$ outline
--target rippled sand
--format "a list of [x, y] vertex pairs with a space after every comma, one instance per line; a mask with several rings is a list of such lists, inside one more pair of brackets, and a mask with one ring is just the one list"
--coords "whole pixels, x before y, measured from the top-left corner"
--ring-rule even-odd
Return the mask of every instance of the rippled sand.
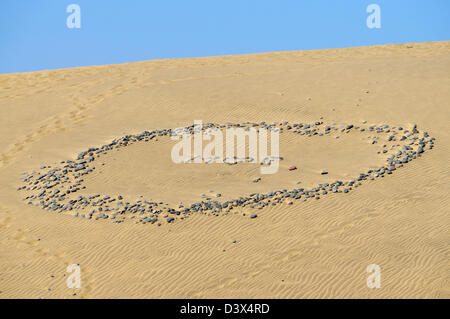
[[[339, 297], [360, 298], [449, 298], [449, 205], [450, 41], [311, 51], [299, 51], [190, 59], [159, 60], [125, 64], [6, 75], [0, 75], [0, 249], [0, 298], [84, 298], [111, 297], [166, 298], [335, 298]], [[322, 117], [326, 122], [382, 124], [410, 127], [414, 124], [436, 138], [435, 148], [389, 176], [365, 183], [350, 193], [326, 196], [320, 200], [270, 206], [257, 211], [258, 218], [232, 214], [218, 217], [194, 214], [185, 220], [160, 226], [85, 220], [32, 207], [21, 202], [23, 194], [17, 191], [22, 174], [69, 159], [74, 160], [78, 152], [107, 143], [115, 138], [148, 130], [186, 126], [197, 120], [216, 123], [269, 122], [283, 121], [312, 123]], [[282, 137], [279, 154], [286, 157], [278, 174], [263, 176], [260, 183], [250, 182], [259, 175], [257, 168], [235, 166], [219, 167], [193, 164], [177, 167], [170, 160], [170, 142], [161, 140], [148, 147], [135, 145], [109, 153], [104, 159], [104, 168], [86, 179], [86, 193], [122, 193], [129, 197], [179, 202], [221, 193], [224, 198], [283, 186], [312, 185], [325, 179], [317, 173], [324, 169], [331, 171], [327, 179], [342, 178], [381, 162], [359, 137], [350, 136], [340, 139], [320, 138], [315, 142], [295, 137]], [[66, 266], [76, 263], [81, 265], [82, 289], [68, 289]], [[366, 284], [368, 264], [378, 264], [381, 268], [381, 289], [369, 289]], [[296, 165], [299, 170], [288, 172], [288, 165]]]

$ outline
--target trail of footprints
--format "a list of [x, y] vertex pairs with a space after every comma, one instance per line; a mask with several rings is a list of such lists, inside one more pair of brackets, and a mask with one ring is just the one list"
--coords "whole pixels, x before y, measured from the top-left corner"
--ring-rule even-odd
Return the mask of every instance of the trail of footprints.
[[[73, 104], [76, 108], [66, 113], [54, 116], [49, 119], [42, 124], [37, 131], [28, 134], [14, 143], [6, 152], [0, 153], [0, 168], [8, 165], [12, 163], [16, 155], [28, 147], [27, 146], [45, 136], [67, 130], [73, 125], [77, 125], [83, 122], [87, 117], [87, 111], [94, 106], [106, 99], [123, 94], [129, 90], [135, 88], [143, 88], [147, 86], [156, 84], [163, 85], [169, 84], [174, 82], [213, 78], [220, 78], [234, 76], [238, 74], [231, 74], [207, 77], [191, 77], [169, 80], [154, 80], [150, 79], [147, 81], [141, 79], [132, 74], [131, 76], [120, 73], [117, 79], [121, 79], [121, 84], [106, 89], [100, 93], [83, 101], [81, 97], [77, 94], [69, 94], [70, 99], [69, 103]], [[104, 83], [104, 80], [92, 80], [66, 86], [69, 89], [79, 90], [84, 89]], [[27, 93], [30, 95], [51, 91], [51, 85], [33, 93]], [[21, 95], [19, 96], [2, 96], [0, 100], [6, 100], [20, 97], [22, 98], [27, 95]], [[111, 81], [115, 80], [116, 78], [112, 78]], [[126, 79], [130, 79], [129, 83]], [[142, 75], [142, 71], [139, 73]]]
[[[17, 249], [22, 249], [31, 250], [35, 254], [37, 259], [43, 258], [52, 262], [55, 264], [55, 272], [60, 272], [65, 273], [68, 265], [74, 263], [72, 259], [72, 261], [67, 258], [65, 253], [52, 252], [49, 248], [42, 247], [40, 238], [36, 238], [30, 239], [29, 229], [23, 227], [7, 232], [12, 234], [6, 238], [11, 239], [15, 242]], [[93, 280], [90, 274], [89, 268], [83, 266], [81, 271], [82, 285], [81, 289], [74, 289], [66, 288], [71, 291], [72, 296], [75, 296], [79, 298], [90, 298], [90, 294], [93, 289]], [[0, 207], [0, 216], [4, 216], [0, 221], [0, 229], [11, 229], [12, 223], [15, 219], [13, 212], [1, 206]], [[62, 280], [65, 282], [67, 277], [58, 277], [58, 280]]]
[[7, 151], [0, 154], [0, 168], [1, 168], [12, 163], [16, 155], [24, 150], [31, 144], [37, 141], [44, 136], [64, 131], [68, 129], [73, 125], [77, 125], [83, 122], [87, 117], [87, 111], [92, 107], [101, 102], [106, 98], [122, 94], [127, 90], [125, 86], [119, 85], [84, 101], [75, 94], [69, 95], [70, 101], [75, 107], [75, 109], [71, 110], [67, 113], [60, 114], [52, 117], [40, 126], [38, 130], [25, 136], [13, 144]]
[[[187, 127], [180, 131], [169, 129], [146, 131], [136, 135], [126, 135], [100, 147], [92, 147], [85, 151], [79, 153], [77, 159], [63, 161], [55, 166], [42, 166], [40, 170], [24, 174], [21, 186], [17, 189], [25, 193], [23, 200], [27, 204], [39, 207], [44, 210], [60, 213], [69, 213], [74, 216], [94, 220], [111, 220], [115, 223], [122, 223], [129, 219], [136, 223], [161, 225], [163, 221], [169, 223], [187, 218], [194, 213], [219, 216], [239, 212], [243, 206], [254, 210], [296, 200], [317, 200], [330, 194], [344, 194], [352, 191], [366, 181], [384, 177], [393, 173], [408, 163], [422, 156], [425, 151], [433, 148], [435, 139], [429, 136], [427, 132], [420, 133], [415, 125], [408, 129], [401, 127], [391, 127], [387, 125], [370, 125], [366, 123], [360, 126], [334, 123], [327, 125], [320, 121], [312, 123], [261, 123], [220, 124], [210, 123], [202, 125], [195, 124]], [[245, 194], [233, 200], [223, 201], [206, 198], [189, 206], [172, 207], [156, 199], [142, 200], [135, 202], [128, 201], [121, 196], [93, 194], [88, 196], [77, 196], [77, 192], [83, 188], [84, 176], [94, 171], [99, 158], [111, 151], [126, 147], [135, 143], [154, 143], [158, 139], [181, 134], [198, 134], [204, 131], [219, 130], [231, 127], [246, 130], [253, 128], [262, 128], [279, 131], [284, 134], [297, 134], [310, 138], [336, 138], [344, 134], [362, 134], [368, 143], [368, 147], [376, 147], [379, 155], [386, 155], [386, 164], [376, 169], [370, 169], [346, 180], [337, 180], [319, 184], [311, 188], [281, 189], [262, 194], [261, 193]], [[223, 160], [227, 165], [237, 165], [246, 161], [250, 162], [255, 160], [249, 157]], [[267, 157], [261, 161], [260, 165], [270, 165], [272, 161], [284, 160], [281, 158]], [[252, 218], [257, 217], [256, 213], [251, 215]]]

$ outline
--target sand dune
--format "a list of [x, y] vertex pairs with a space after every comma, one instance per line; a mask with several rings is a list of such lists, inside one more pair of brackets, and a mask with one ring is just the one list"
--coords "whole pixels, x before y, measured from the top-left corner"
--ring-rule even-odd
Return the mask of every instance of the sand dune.
[[[450, 41], [311, 51], [299, 51], [189, 59], [146, 61], [126, 64], [0, 75], [0, 201], [0, 298], [96, 298], [107, 297], [168, 298], [449, 298], [449, 155]], [[347, 194], [329, 194], [318, 200], [289, 200], [260, 209], [243, 206], [237, 214], [190, 214], [189, 218], [169, 223], [162, 219], [161, 225], [136, 223], [130, 218], [122, 223], [73, 217], [74, 212], [57, 213], [26, 204], [22, 199], [35, 191], [17, 191], [23, 184], [24, 173], [38, 172], [61, 166], [61, 161], [76, 160], [77, 153], [109, 143], [114, 139], [148, 130], [172, 129], [192, 125], [194, 120], [223, 124], [248, 122], [295, 123], [353, 124], [360, 127], [385, 125], [411, 130], [416, 123], [421, 135], [425, 130], [434, 139], [435, 147], [384, 178], [369, 179]], [[382, 152], [385, 141], [371, 145], [375, 132], [353, 129], [348, 133], [336, 131], [336, 136], [311, 137], [283, 132], [280, 136], [280, 156], [284, 157], [277, 174], [261, 175], [257, 164], [174, 164], [170, 159], [170, 150], [175, 142], [166, 137], [147, 143], [138, 143], [112, 151], [95, 160], [96, 171], [84, 177], [83, 188], [73, 196], [94, 194], [121, 195], [131, 202], [150, 199], [177, 207], [181, 201], [186, 205], [206, 197], [224, 201], [255, 192], [264, 193], [274, 189], [308, 187], [338, 179], [344, 180], [385, 164], [385, 158], [395, 151]], [[80, 290], [66, 287], [68, 264], [80, 264], [82, 283]], [[366, 284], [368, 264], [381, 266], [381, 289], [369, 289]], [[288, 171], [289, 165], [296, 165], [298, 170]], [[255, 210], [258, 218], [248, 218]]]

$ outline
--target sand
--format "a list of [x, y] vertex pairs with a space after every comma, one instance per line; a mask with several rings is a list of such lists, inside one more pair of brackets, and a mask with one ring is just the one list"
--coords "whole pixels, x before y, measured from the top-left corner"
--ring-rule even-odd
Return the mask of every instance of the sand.
[[[324, 50], [283, 52], [189, 59], [159, 60], [125, 64], [0, 75], [0, 272], [0, 298], [420, 298], [449, 298], [449, 154], [450, 42], [434, 42]], [[292, 122], [313, 123], [321, 118], [328, 122], [402, 126], [410, 128], [414, 124], [435, 138], [435, 148], [391, 175], [367, 182], [348, 194], [331, 195], [318, 200], [271, 206], [257, 211], [258, 219], [240, 215], [212, 216], [193, 214], [187, 219], [160, 226], [88, 220], [42, 210], [25, 204], [19, 191], [22, 174], [69, 159], [74, 161], [78, 152], [107, 143], [118, 137], [148, 130], [187, 126], [198, 120], [217, 123], [268, 122]], [[176, 204], [200, 199], [202, 194], [222, 194], [223, 198], [280, 187], [294, 187], [299, 180], [304, 186], [349, 175], [380, 164], [380, 157], [358, 137], [346, 136], [341, 139], [321, 138], [316, 142], [282, 135], [279, 154], [286, 157], [276, 175], [260, 175], [256, 166], [208, 166], [204, 164], [175, 165], [170, 159], [170, 141], [159, 141], [147, 147], [133, 145], [105, 156], [103, 169], [86, 178], [86, 193], [123, 194], [131, 198], [162, 200]], [[82, 284], [81, 289], [67, 288], [68, 264], [80, 264]], [[381, 288], [371, 290], [366, 284], [368, 264], [381, 266]], [[319, 171], [329, 169], [329, 176], [320, 176]], [[296, 165], [298, 170], [288, 171], [289, 165]], [[251, 182], [258, 176], [263, 177], [259, 183]]]

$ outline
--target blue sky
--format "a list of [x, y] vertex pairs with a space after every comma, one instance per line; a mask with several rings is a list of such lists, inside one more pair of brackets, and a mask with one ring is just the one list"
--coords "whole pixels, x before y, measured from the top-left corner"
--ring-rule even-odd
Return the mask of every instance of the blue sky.
[[[243, 0], [86, 0], [0, 0], [0, 73], [21, 72], [60, 68], [129, 62], [152, 59], [209, 56], [292, 50], [317, 49], [395, 43], [450, 40], [450, 0]], [[78, 4], [81, 9], [81, 29], [69, 29], [65, 23], [69, 15], [66, 11], [68, 4]], [[366, 11], [368, 4], [378, 4], [381, 10], [381, 28], [369, 29], [365, 22], [369, 15]]]

